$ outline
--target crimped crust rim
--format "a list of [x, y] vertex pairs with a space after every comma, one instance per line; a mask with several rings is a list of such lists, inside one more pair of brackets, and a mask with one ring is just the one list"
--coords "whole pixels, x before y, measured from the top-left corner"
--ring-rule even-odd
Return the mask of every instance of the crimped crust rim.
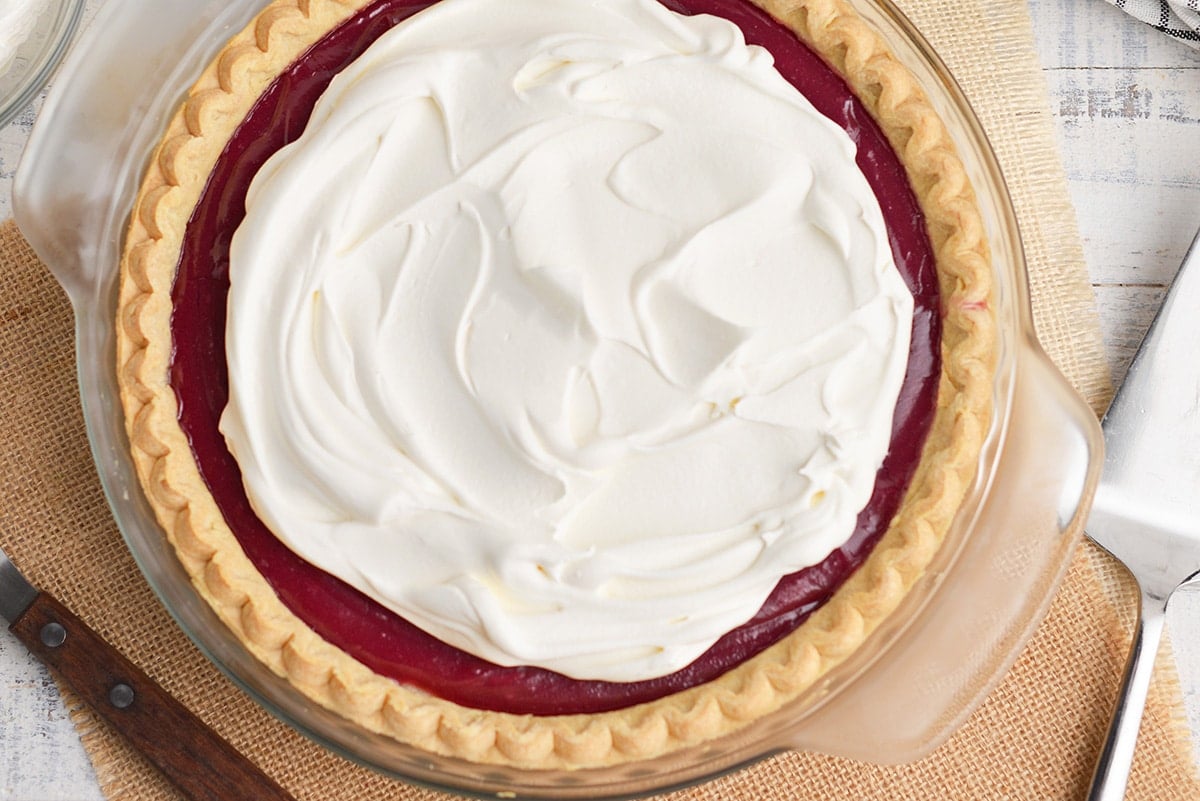
[[313, 701], [367, 728], [433, 753], [525, 769], [592, 768], [657, 757], [731, 733], [797, 699], [852, 653], [898, 606], [935, 556], [973, 479], [990, 423], [996, 346], [990, 253], [972, 188], [947, 130], [911, 73], [894, 56], [879, 35], [842, 0], [754, 0], [833, 65], [876, 118], [909, 171], [910, 180], [926, 217], [943, 294], [943, 366], [935, 417], [922, 459], [898, 514], [865, 563], [807, 621], [786, 638], [713, 681], [642, 705], [591, 715], [535, 716], [483, 711], [454, 704], [377, 674], [323, 639], [284, 606], [244, 554], [203, 481], [178, 421], [175, 394], [169, 383], [171, 292], [184, 229], [223, 144], [270, 81], [323, 34], [368, 4], [371, 0], [275, 0], [227, 44], [192, 88], [153, 155], [135, 204], [123, 250], [116, 326], [119, 385], [136, 470], [152, 507], [195, 587], [250, 652]]

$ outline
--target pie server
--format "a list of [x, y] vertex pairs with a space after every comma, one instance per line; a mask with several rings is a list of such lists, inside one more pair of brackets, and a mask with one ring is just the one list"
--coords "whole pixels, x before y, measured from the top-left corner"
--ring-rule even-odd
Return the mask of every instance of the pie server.
[[293, 801], [291, 796], [53, 597], [33, 587], [0, 549], [0, 617], [10, 623], [10, 630], [90, 707], [153, 764], [189, 798], [198, 801], [233, 801], [240, 799], [259, 801]]
[[1168, 600], [1177, 588], [1200, 572], [1200, 293], [1200, 233], [1192, 245], [1153, 324], [1134, 359], [1127, 377], [1102, 421], [1106, 450], [1103, 473], [1087, 526], [1089, 536], [1127, 566], [1137, 580], [1141, 592], [1139, 616], [1112, 723], [1096, 767], [1089, 801], [1116, 801], [1123, 798], [1153, 666], [1163, 628]]

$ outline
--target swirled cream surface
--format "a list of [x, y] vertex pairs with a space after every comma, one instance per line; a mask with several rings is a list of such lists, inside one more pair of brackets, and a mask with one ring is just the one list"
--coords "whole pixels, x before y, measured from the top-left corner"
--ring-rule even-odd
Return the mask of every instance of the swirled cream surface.
[[778, 74], [767, 51], [746, 45], [738, 27], [715, 17], [682, 17], [649, 0], [445, 0], [391, 30], [332, 83], [300, 139], [274, 156], [255, 178], [232, 248], [227, 347], [231, 399], [220, 423], [257, 514], [290, 548], [449, 644], [499, 664], [539, 666], [584, 679], [638, 681], [679, 670], [756, 612], [781, 577], [819, 561], [851, 535], [888, 448], [893, 411], [906, 367], [913, 302], [892, 260], [880, 208], [854, 161], [854, 144]]

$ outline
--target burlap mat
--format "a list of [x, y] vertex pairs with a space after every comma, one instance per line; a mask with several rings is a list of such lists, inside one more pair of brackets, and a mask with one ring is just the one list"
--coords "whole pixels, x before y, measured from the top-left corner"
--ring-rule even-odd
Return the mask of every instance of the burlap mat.
[[[0, 480], [5, 488], [0, 517], [0, 544], [35, 581], [55, 594], [301, 799], [436, 799], [444, 796], [391, 781], [326, 752], [279, 724], [228, 683], [179, 631], [144, 582], [116, 532], [90, 461], [75, 381], [71, 315], [67, 301], [10, 223], [0, 226], [0, 364], [4, 390], [0, 400]], [[884, 768], [807, 754], [786, 754], [705, 786], [674, 794], [670, 799], [1059, 799], [1082, 798], [1099, 747], [1128, 643], [1134, 595], [1126, 576], [1091, 548], [1082, 548], [1046, 621], [1004, 682], [952, 740], [923, 761], [899, 768]], [[1023, 4], [967, 0], [904, 0], [903, 6], [963, 83], [999, 154], [1018, 210], [1029, 258], [1037, 324], [1047, 350], [1082, 394], [1099, 410], [1111, 393], [1077, 231], [1047, 112], [1048, 102], [1033, 49], [1029, 17]], [[1156, 673], [1128, 798], [1191, 801], [1200, 797], [1182, 715], [1178, 682], [1168, 661]], [[112, 799], [172, 799], [161, 778], [75, 703], [72, 712], [105, 793]]]

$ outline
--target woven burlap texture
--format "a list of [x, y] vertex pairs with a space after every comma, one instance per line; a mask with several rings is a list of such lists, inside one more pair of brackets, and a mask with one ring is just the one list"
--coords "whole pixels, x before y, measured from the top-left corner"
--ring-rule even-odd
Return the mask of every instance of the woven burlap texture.
[[[72, 319], [67, 300], [10, 223], [0, 226], [0, 364], [5, 388], [0, 403], [0, 471], [5, 488], [0, 513], [0, 544], [35, 581], [52, 592], [301, 799], [432, 799], [445, 797], [383, 778], [324, 751], [272, 719], [224, 679], [187, 640], [153, 596], [118, 536], [90, 461], [75, 381]], [[1012, 671], [958, 734], [932, 755], [913, 765], [885, 768], [807, 754], [784, 754], [727, 778], [669, 797], [673, 799], [1066, 799], [1083, 797], [1126, 652], [1135, 594], [1126, 576], [1091, 548], [1082, 548], [1048, 617]], [[1025, 239], [1037, 327], [1051, 357], [1095, 408], [1103, 408], [1111, 392], [1081, 250], [1048, 115], [1048, 103], [1033, 48], [1029, 17], [1023, 4], [967, 0], [907, 0], [902, 5], [963, 84], [997, 151], [1013, 195]], [[1178, 682], [1168, 664], [1156, 674], [1130, 788], [1129, 798], [1190, 801], [1200, 797], [1182, 721]], [[124, 801], [174, 798], [171, 788], [84, 709], [71, 710], [107, 797]]]

